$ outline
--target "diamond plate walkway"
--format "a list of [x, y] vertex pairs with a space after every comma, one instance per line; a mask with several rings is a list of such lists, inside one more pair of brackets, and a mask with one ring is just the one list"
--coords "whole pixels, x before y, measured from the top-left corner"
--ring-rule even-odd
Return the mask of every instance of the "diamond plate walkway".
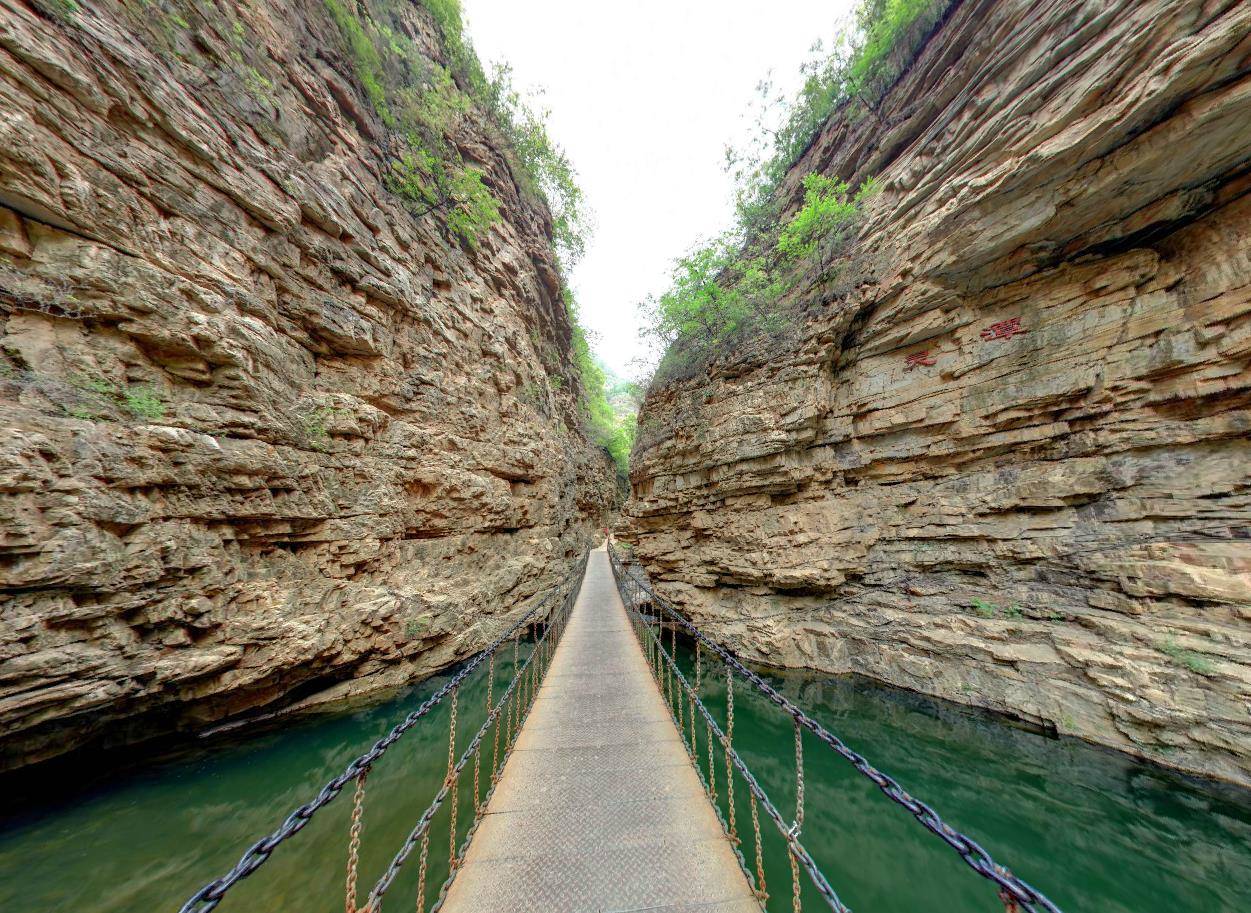
[[443, 907], [452, 913], [612, 913], [644, 910], [659, 913], [761, 913], [740, 866], [696, 775], [634, 635], [614, 583], [607, 551], [592, 551], [573, 612], [551, 666]]

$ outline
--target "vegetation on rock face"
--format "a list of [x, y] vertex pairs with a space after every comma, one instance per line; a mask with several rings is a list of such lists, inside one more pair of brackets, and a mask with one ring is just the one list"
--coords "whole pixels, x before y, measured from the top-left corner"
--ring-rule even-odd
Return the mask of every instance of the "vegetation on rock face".
[[393, 159], [387, 185], [419, 216], [441, 211], [449, 230], [473, 246], [499, 217], [499, 201], [481, 169], [466, 162], [456, 142], [465, 118], [475, 109], [486, 114], [488, 126], [499, 132], [518, 186], [546, 203], [552, 216], [553, 237], [560, 259], [568, 266], [584, 250], [585, 218], [582, 211], [582, 197], [567, 157], [546, 132], [545, 113], [532, 110], [512, 86], [510, 70], [501, 67], [488, 77], [464, 34], [458, 0], [421, 0], [442, 34], [446, 64], [425, 55], [402, 28], [403, 0], [374, 0], [360, 13], [344, 0], [325, 0], [326, 8], [339, 29], [360, 86], [382, 123], [392, 132], [402, 151]]
[[778, 234], [777, 247], [779, 254], [785, 259], [791, 261], [810, 258], [818, 252], [819, 247], [826, 239], [838, 236], [852, 221], [859, 211], [860, 202], [875, 190], [872, 179], [868, 180], [853, 194], [846, 182], [811, 173], [804, 178], [805, 204]]
[[778, 334], [791, 324], [782, 302], [803, 278], [813, 282], [830, 277], [830, 262], [845, 248], [863, 203], [876, 187], [871, 178], [853, 190], [845, 181], [813, 172], [804, 178], [804, 204], [789, 220], [779, 225], [777, 189], [823, 124], [837, 110], [852, 118], [868, 113], [911, 60], [949, 4], [949, 0], [864, 0], [856, 10], [854, 26], [841, 35], [832, 53], [821, 53], [803, 68], [806, 80], [796, 100], [770, 99], [771, 87], [766, 81], [760, 88], [764, 104], [755, 138], [746, 150], [727, 150], [727, 162], [737, 184], [737, 218], [735, 226], [676, 260], [669, 291], [644, 303], [645, 331], [664, 353], [655, 377], [658, 383], [680, 378], [731, 352], [749, 337]]
[[950, 6], [951, 0], [861, 0], [850, 27], [842, 32], [828, 51], [819, 43], [813, 48], [813, 57], [800, 68], [805, 80], [796, 99], [774, 96], [769, 80], [759, 83], [760, 111], [753, 137], [743, 148], [726, 150], [727, 166], [737, 185], [738, 216], [745, 230], [759, 231], [776, 217], [774, 196], [783, 179], [807, 149], [819, 130], [837, 110], [850, 119], [876, 115], [876, 107], [893, 82], [908, 68], [928, 36]]
[[[440, 211], [449, 230], [473, 247], [500, 217], [500, 203], [483, 169], [466, 163], [455, 141], [464, 120], [475, 110], [485, 113], [488, 126], [497, 130], [518, 187], [546, 203], [552, 219], [552, 237], [561, 269], [571, 266], [584, 252], [587, 226], [582, 197], [570, 161], [546, 131], [546, 111], [535, 111], [512, 86], [510, 68], [499, 67], [488, 77], [464, 32], [459, 0], [420, 0], [441, 33], [447, 65], [426, 57], [399, 29], [399, 0], [374, 0], [365, 16], [351, 11], [344, 0], [323, 0], [341, 32], [362, 89], [385, 126], [394, 133], [403, 149], [392, 161], [386, 184], [418, 217]], [[607, 400], [604, 369], [595, 361], [571, 295], [565, 290], [566, 306], [572, 329], [571, 356], [581, 388], [579, 406], [587, 435], [611, 454], [622, 474], [633, 442], [633, 422], [624, 423]], [[549, 365], [549, 384], [560, 389], [566, 380], [558, 365]]]
[[636, 386], [618, 377], [592, 354], [588, 338], [578, 319], [577, 306], [572, 295], [566, 294], [566, 303], [573, 329], [572, 350], [583, 392], [581, 403], [582, 414], [589, 436], [610, 454], [622, 479], [626, 477], [629, 455], [634, 443], [637, 407]]
[[643, 304], [646, 318], [645, 332], [665, 350], [655, 377], [660, 382], [681, 378], [720, 356], [727, 355], [748, 338], [777, 334], [789, 328], [788, 316], [783, 305], [784, 297], [804, 279], [820, 279], [826, 276], [824, 265], [845, 247], [865, 199], [875, 190], [873, 180], [867, 180], [854, 192], [844, 182], [813, 173], [805, 177], [805, 204], [773, 235], [755, 238], [751, 243], [741, 230], [728, 231], [676, 260], [669, 290]]

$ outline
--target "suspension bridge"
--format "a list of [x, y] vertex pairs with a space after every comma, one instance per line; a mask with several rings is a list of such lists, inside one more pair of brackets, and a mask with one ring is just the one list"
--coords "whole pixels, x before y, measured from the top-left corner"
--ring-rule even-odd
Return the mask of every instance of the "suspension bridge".
[[[381, 913], [385, 900], [392, 909], [465, 913], [656, 911], [660, 913], [727, 913], [810, 908], [849, 912], [824, 870], [804, 846], [804, 752], [813, 749], [837, 753], [981, 877], [1007, 913], [1060, 913], [1056, 905], [800, 709], [652, 590], [639, 569], [629, 567], [610, 544], [584, 555], [569, 577], [449, 678], [445, 684], [269, 833], [247, 848], [235, 866], [188, 898], [179, 913], [205, 913], [220, 906], [239, 882], [250, 877], [340, 795], [352, 796], [344, 842], [344, 913]], [[369, 772], [391, 747], [447, 705], [447, 775], [374, 883], [361, 879], [361, 847], [369, 832], [366, 805]], [[733, 747], [735, 689], [764, 697], [789, 719], [794, 735], [795, 792], [784, 811]], [[765, 841], [781, 841], [789, 863], [788, 884], [766, 882]], [[458, 726], [472, 682], [486, 679], [479, 727]], [[438, 886], [429, 883], [433, 859], [445, 856], [447, 875]], [[724, 698], [724, 712], [713, 712], [706, 697], [714, 691]], [[402, 871], [416, 887], [393, 894]]]

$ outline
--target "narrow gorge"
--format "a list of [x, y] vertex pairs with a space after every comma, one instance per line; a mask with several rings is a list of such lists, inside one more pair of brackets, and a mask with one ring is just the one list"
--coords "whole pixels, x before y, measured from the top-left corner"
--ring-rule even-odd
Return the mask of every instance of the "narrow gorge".
[[1251, 908], [1251, 0], [639, 0], [624, 4], [499, 0], [0, 0], [0, 873], [0, 910], [213, 913], [610, 913], [917, 913], [1214, 913]]
[[795, 319], [777, 333], [757, 333], [703, 369], [657, 378], [644, 402], [630, 471], [632, 492], [620, 530], [662, 593], [735, 651], [766, 664], [862, 676], [978, 707], [1188, 771], [1251, 784], [1251, 131], [1251, 4], [1232, 2], [964, 0], [949, 4], [880, 102], [837, 109], [787, 172], [777, 193], [783, 222], [804, 206], [808, 175], [873, 186], [851, 245], [810, 269], [790, 296]]
[[[572, 568], [618, 498], [615, 467], [584, 429], [572, 326], [553, 242], [561, 233], [498, 123], [479, 100], [455, 20], [437, 22], [428, 8], [400, 1], [289, 0], [263, 4], [0, 0], [0, 764], [9, 769], [79, 749], [115, 746], [404, 683], [472, 654]], [[436, 143], [455, 195], [426, 193]]]

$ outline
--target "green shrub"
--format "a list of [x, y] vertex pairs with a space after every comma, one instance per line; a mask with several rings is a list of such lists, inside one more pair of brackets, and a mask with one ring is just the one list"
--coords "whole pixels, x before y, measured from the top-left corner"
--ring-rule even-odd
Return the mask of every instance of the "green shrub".
[[811, 258], [818, 252], [819, 245], [828, 240], [841, 240], [855, 221], [864, 200], [876, 190], [873, 179], [866, 180], [853, 195], [846, 182], [811, 172], [804, 179], [805, 203], [782, 229], [778, 236], [777, 249], [782, 256], [791, 262]]
[[[576, 303], [570, 293], [566, 292], [566, 305], [572, 327], [572, 356], [581, 386], [580, 406], [584, 423], [589, 437], [608, 452], [617, 467], [619, 475], [624, 480], [628, 471], [628, 459], [634, 443], [637, 410], [628, 405], [620, 405], [609, 401], [608, 371], [592, 354], [587, 335], [581, 326]], [[626, 382], [614, 377], [614, 388], [619, 388]]]
[[325, 451], [329, 449], [330, 440], [329, 425], [331, 419], [342, 411], [339, 407], [324, 405], [306, 407], [297, 413], [298, 419], [305, 438], [310, 447], [316, 450]]
[[643, 303], [645, 334], [652, 337], [664, 353], [654, 379], [661, 383], [693, 372], [719, 356], [741, 349], [746, 336], [776, 335], [791, 324], [782, 301], [804, 275], [817, 280], [828, 278], [823, 266], [849, 240], [863, 202], [876, 188], [871, 178], [854, 191], [840, 178], [814, 173], [804, 177], [804, 205], [779, 229], [777, 188], [834, 110], [849, 106], [849, 117], [866, 112], [911, 62], [925, 38], [944, 13], [951, 0], [861, 0], [851, 30], [841, 35], [830, 53], [823, 52], [803, 66], [804, 84], [795, 100], [774, 99], [768, 80], [759, 85], [764, 104], [755, 137], [741, 150], [727, 149], [727, 167], [737, 184], [737, 214], [735, 227], [677, 260], [668, 291]]
[[992, 618], [996, 616], [998, 612], [998, 606], [982, 598], [975, 598], [971, 600], [971, 606], [977, 615], [984, 618]]
[[451, 138], [475, 104], [503, 138], [503, 147], [523, 190], [544, 201], [552, 215], [552, 239], [562, 264], [569, 267], [584, 252], [587, 227], [582, 196], [566, 154], [554, 143], [546, 129], [547, 112], [533, 110], [512, 86], [510, 68], [500, 67], [488, 78], [464, 33], [460, 4], [454, 0], [420, 0], [441, 33], [448, 66], [427, 58], [397, 27], [402, 0], [377, 0], [362, 18], [342, 0], [325, 0], [329, 13], [343, 35], [345, 47], [363, 91], [385, 125], [396, 132], [404, 149], [393, 163], [389, 187], [409, 203], [417, 202], [416, 216], [440, 212], [451, 230], [473, 244], [499, 216], [499, 205], [482, 179], [482, 171], [466, 166]]
[[152, 388], [144, 387], [130, 387], [122, 395], [124, 406], [137, 418], [154, 421], [164, 417], [166, 411], [166, 407], [158, 395]]
[[1213, 663], [1200, 653], [1181, 647], [1174, 638], [1169, 637], [1166, 641], [1156, 644], [1156, 649], [1170, 658], [1176, 663], [1183, 666], [1196, 674], [1209, 675], [1216, 671]]
[[69, 22], [73, 16], [79, 12], [81, 8], [77, 0], [38, 0], [37, 5], [47, 13], [64, 22]]
[[552, 217], [553, 240], [562, 264], [567, 267], [577, 262], [585, 251], [586, 238], [589, 233], [582, 192], [576, 181], [576, 174], [564, 151], [551, 140], [546, 128], [547, 110], [536, 112], [526, 104], [511, 83], [511, 69], [505, 66], [496, 68], [485, 90], [484, 102], [507, 137], [511, 149], [517, 158], [523, 185], [530, 193], [540, 195], [546, 202]]
[[760, 236], [749, 251], [742, 231], [726, 232], [675, 261], [668, 290], [658, 298], [650, 298], [643, 304], [645, 335], [650, 335], [664, 352], [654, 380], [661, 383], [690, 374], [712, 360], [739, 350], [745, 338], [778, 336], [792, 325], [783, 306], [784, 297], [819, 258], [826, 258], [848, 239], [864, 202], [876, 188], [872, 180], [866, 180], [853, 195], [844, 182], [813, 173], [805, 177], [805, 205], [779, 230], [775, 240]]
[[[533, 109], [513, 87], [511, 69], [500, 66], [488, 78], [465, 34], [458, 0], [419, 0], [441, 33], [447, 64], [427, 58], [398, 28], [407, 0], [372, 0], [363, 16], [344, 0], [325, 0], [329, 14], [338, 27], [361, 87], [400, 149], [390, 164], [386, 184], [415, 216], [441, 214], [449, 231], [474, 246], [500, 217], [500, 202], [490, 188], [487, 174], [463, 161], [454, 139], [474, 107], [485, 114], [487, 126], [497, 133], [519, 188], [545, 203], [551, 215], [552, 240], [562, 269], [570, 266], [583, 254], [587, 229], [583, 198], [568, 158], [546, 131], [547, 111]], [[598, 373], [570, 298], [574, 356], [582, 394], [581, 406], [594, 438], [608, 448], [623, 468], [634, 424], [606, 417], [602, 372]], [[559, 364], [548, 367], [552, 387], [564, 384]]]
[[75, 407], [64, 407], [67, 415], [73, 418], [90, 421], [97, 421], [100, 417], [99, 413], [94, 410], [84, 406], [79, 406]]
[[483, 172], [475, 168], [466, 168], [451, 178], [449, 190], [450, 207], [447, 218], [447, 224], [453, 231], [471, 244], [476, 244], [484, 232], [500, 218], [499, 203], [483, 183]]
[[367, 31], [363, 23], [339, 0], [325, 0], [326, 7], [344, 37], [358, 80], [376, 111], [386, 125], [393, 128], [396, 124], [387, 104], [387, 94], [383, 84], [384, 76], [381, 56], [373, 38]]
[[414, 205], [428, 211], [439, 204], [439, 196], [434, 185], [437, 164], [432, 155], [422, 148], [411, 148], [391, 162], [390, 173], [387, 178], [387, 187], [395, 194], [403, 198], [410, 208]]
[[[98, 406], [124, 407], [133, 417], [149, 421], [155, 421], [165, 417], [166, 406], [155, 389], [149, 386], [131, 386], [123, 387], [103, 377], [86, 375], [77, 375], [70, 378], [69, 385], [78, 390], [88, 393]], [[81, 403], [67, 411], [72, 417], [96, 420], [104, 415], [97, 409]]]

